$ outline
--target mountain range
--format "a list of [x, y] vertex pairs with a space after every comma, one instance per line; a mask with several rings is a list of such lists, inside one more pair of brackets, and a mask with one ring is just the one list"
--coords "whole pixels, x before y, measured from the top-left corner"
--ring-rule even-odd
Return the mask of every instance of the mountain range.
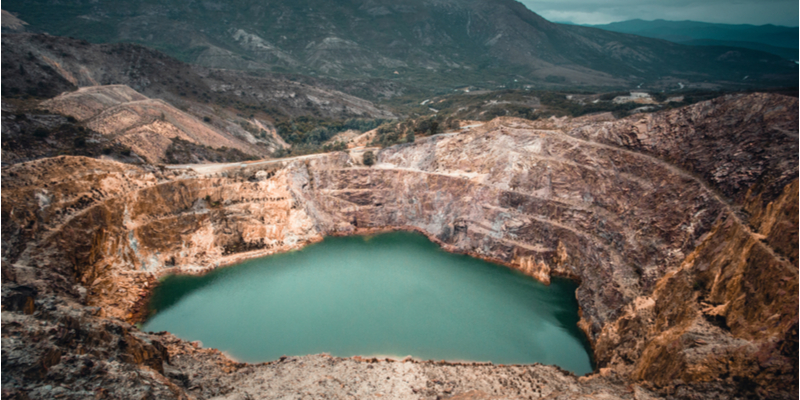
[[213, 68], [286, 72], [343, 79], [381, 79], [440, 91], [466, 84], [492, 88], [526, 84], [538, 87], [630, 87], [634, 85], [657, 89], [677, 88], [679, 83], [705, 87], [784, 86], [797, 84], [796, 65], [779, 57], [755, 50], [684, 46], [666, 41], [588, 27], [550, 23], [515, 0], [411, 0], [399, 3], [388, 0], [353, 0], [332, 2], [320, 0], [280, 0], [262, 1], [244, 0], [191, 2], [186, 0], [106, 2], [71, 0], [7, 0], [2, 6], [29, 24], [28, 29], [101, 43], [132, 42], [158, 49], [183, 61]]
[[798, 61], [799, 27], [790, 27], [770, 25], [726, 24], [709, 23], [692, 21], [673, 21], [659, 20], [647, 21], [639, 19], [630, 20], [600, 25], [585, 25], [609, 31], [639, 35], [644, 37], [657, 38], [688, 45], [711, 46], [724, 46], [746, 48], [772, 53], [791, 60]]

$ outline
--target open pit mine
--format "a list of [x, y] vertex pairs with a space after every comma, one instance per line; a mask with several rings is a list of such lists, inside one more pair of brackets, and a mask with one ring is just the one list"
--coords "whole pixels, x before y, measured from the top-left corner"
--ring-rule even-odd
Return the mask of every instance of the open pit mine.
[[[133, 165], [100, 159], [61, 155], [2, 167], [2, 394], [8, 399], [229, 399], [291, 398], [506, 399], [798, 398], [798, 99], [775, 94], [729, 95], [683, 108], [617, 120], [609, 114], [533, 121], [501, 117], [463, 132], [439, 134], [376, 151], [376, 165], [364, 167], [360, 150], [231, 164]], [[484, 363], [295, 355], [260, 364], [238, 363], [216, 350], [182, 340], [167, 332], [147, 333], [135, 328], [145, 315], [147, 297], [162, 275], [198, 274], [247, 259], [296, 249], [331, 235], [349, 235], [392, 230], [420, 231], [446, 250], [498, 262], [547, 283], [554, 275], [576, 280], [581, 327], [592, 346], [595, 372], [579, 377], [552, 365], [496, 365]], [[100, 131], [104, 114], [84, 113]], [[162, 148], [144, 149], [148, 159], [160, 159]], [[168, 105], [146, 103], [173, 118]], [[58, 112], [70, 116], [69, 101]]]

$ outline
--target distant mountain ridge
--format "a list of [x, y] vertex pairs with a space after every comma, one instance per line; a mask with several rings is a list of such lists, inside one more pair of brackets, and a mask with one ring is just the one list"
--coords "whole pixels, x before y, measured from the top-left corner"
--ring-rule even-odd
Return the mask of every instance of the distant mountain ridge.
[[[797, 50], [800, 46], [798, 35], [800, 28], [771, 25], [725, 24], [710, 23], [693, 21], [669, 21], [660, 19], [651, 21], [635, 19], [631, 20], [599, 25], [583, 25], [614, 32], [633, 34], [646, 37], [668, 40], [673, 42], [691, 45], [715, 45], [755, 49], [779, 55], [797, 61]], [[769, 47], [758, 47], [763, 44]]]
[[707, 39], [693, 39], [695, 40], [684, 41], [678, 43], [693, 46], [722, 46], [743, 48], [762, 51], [780, 56], [788, 60], [797, 61], [800, 59], [800, 50], [793, 48], [771, 46], [766, 44], [754, 42], [740, 41], [730, 41]]
[[663, 41], [579, 26], [553, 24], [513, 0], [407, 0], [401, 4], [391, 0], [275, 0], [267, 1], [245, 0], [191, 2], [186, 0], [107, 2], [89, 2], [77, 0], [8, 0], [2, 7], [16, 13], [34, 29], [56, 35], [75, 37], [95, 42], [131, 42], [153, 47], [184, 61], [215, 68], [288, 72], [345, 79], [385, 79], [424, 87], [451, 88], [466, 84], [493, 88], [529, 84], [539, 87], [627, 87], [640, 84], [653, 88], [678, 87], [678, 82], [737, 87], [797, 85], [795, 64], [759, 51], [683, 46]]

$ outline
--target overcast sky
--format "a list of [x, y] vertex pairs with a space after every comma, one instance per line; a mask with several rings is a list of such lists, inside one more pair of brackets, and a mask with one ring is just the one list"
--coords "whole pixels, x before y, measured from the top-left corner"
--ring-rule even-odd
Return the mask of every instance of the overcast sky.
[[646, 20], [662, 19], [669, 20], [688, 20], [718, 23], [763, 25], [771, 23], [776, 25], [797, 26], [799, 13], [798, 0], [519, 0], [529, 8], [549, 20], [555, 22], [571, 22], [581, 24], [601, 24], [638, 18]]

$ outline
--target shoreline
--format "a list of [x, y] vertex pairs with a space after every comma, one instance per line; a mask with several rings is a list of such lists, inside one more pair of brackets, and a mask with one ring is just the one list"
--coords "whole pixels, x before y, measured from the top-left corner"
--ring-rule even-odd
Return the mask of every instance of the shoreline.
[[[202, 276], [218, 269], [235, 266], [249, 260], [303, 249], [306, 246], [322, 242], [327, 237], [342, 237], [375, 235], [394, 232], [410, 232], [419, 233], [448, 253], [468, 256], [511, 269], [531, 278], [549, 287], [550, 282], [544, 282], [533, 275], [528, 273], [514, 264], [468, 251], [463, 251], [441, 241], [433, 235], [418, 227], [404, 225], [387, 227], [369, 228], [356, 228], [350, 231], [339, 231], [313, 237], [305, 241], [296, 243], [283, 249], [257, 250], [228, 257], [218, 264], [192, 270], [188, 270], [181, 267], [160, 270], [144, 290], [144, 295], [129, 310], [130, 318], [125, 321], [135, 326], [144, 323], [149, 316], [148, 304], [155, 290], [160, 284], [161, 279], [168, 276], [179, 276], [183, 275]], [[583, 309], [578, 303], [578, 312], [579, 320], [577, 324], [578, 329], [582, 332], [590, 349], [589, 354], [593, 371], [585, 376], [596, 373], [595, 358], [595, 344], [591, 339], [589, 332], [589, 326], [583, 323]], [[430, 363], [446, 365], [506, 365], [487, 362], [460, 360], [419, 360], [412, 357], [410, 362], [419, 363]], [[383, 360], [390, 362], [407, 362], [405, 358], [398, 360], [393, 356], [379, 355], [365, 356], [361, 354], [342, 358], [351, 359], [362, 362], [375, 362]], [[582, 283], [579, 277], [550, 270], [550, 276], [574, 281], [579, 287]], [[250, 365], [267, 364], [281, 362], [283, 359], [253, 364], [239, 361], [223, 352], [223, 355], [233, 361]], [[510, 365], [535, 365], [540, 363]], [[326, 353], [320, 354], [333, 357]]]

